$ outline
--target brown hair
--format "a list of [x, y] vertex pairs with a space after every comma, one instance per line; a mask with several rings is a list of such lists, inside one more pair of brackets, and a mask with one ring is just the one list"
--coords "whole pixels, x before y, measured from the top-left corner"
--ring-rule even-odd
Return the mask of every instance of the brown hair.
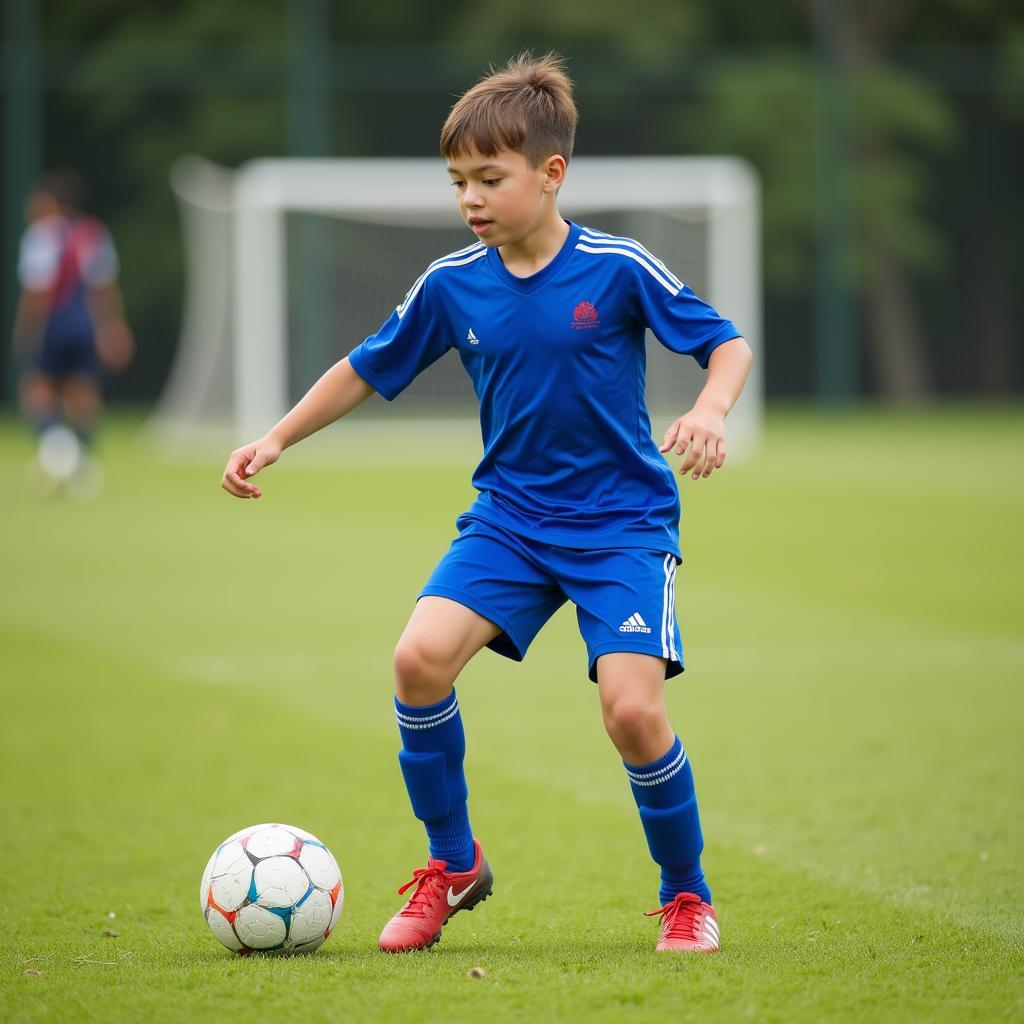
[[463, 155], [473, 148], [483, 156], [492, 157], [503, 149], [520, 152], [534, 168], [551, 155], [559, 154], [568, 161], [572, 153], [578, 115], [573, 96], [573, 86], [564, 69], [565, 60], [553, 51], [538, 59], [525, 50], [498, 70], [491, 66], [489, 73], [459, 98], [453, 107], [442, 129], [440, 140], [441, 155], [448, 159]]

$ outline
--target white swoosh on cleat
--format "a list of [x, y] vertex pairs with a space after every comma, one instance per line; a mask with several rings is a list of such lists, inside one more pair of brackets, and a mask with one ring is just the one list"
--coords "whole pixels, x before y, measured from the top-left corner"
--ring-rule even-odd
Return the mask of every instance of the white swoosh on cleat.
[[459, 893], [455, 893], [453, 887], [449, 887], [447, 894], [447, 901], [449, 906], [452, 907], [456, 906], [471, 889], [475, 883], [472, 883]]

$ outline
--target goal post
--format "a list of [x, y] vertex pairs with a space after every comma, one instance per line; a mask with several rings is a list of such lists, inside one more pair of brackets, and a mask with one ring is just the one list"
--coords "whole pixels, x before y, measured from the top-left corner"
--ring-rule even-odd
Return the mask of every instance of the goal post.
[[[346, 354], [388, 317], [429, 261], [471, 242], [456, 210], [444, 164], [438, 159], [269, 159], [250, 162], [234, 173], [188, 157], [171, 171], [186, 237], [188, 295], [179, 348], [168, 385], [156, 411], [156, 423], [163, 431], [200, 431], [216, 425], [243, 440], [264, 432], [331, 362]], [[760, 435], [763, 401], [759, 184], [750, 166], [734, 158], [582, 157], [572, 159], [559, 204], [564, 216], [602, 231], [635, 237], [744, 332], [756, 355], [751, 380], [730, 417], [730, 451], [751, 450]], [[476, 415], [475, 400], [460, 361], [450, 355], [424, 373], [389, 411], [401, 419], [465, 419]], [[648, 401], [655, 424], [684, 412], [696, 395], [704, 374], [693, 360], [673, 354], [648, 337]]]

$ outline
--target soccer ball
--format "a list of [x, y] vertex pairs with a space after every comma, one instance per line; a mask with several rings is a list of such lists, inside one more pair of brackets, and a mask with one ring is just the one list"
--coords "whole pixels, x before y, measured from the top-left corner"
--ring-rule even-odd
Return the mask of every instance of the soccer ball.
[[306, 953], [316, 950], [335, 928], [343, 907], [342, 874], [332, 854], [314, 835], [299, 828], [274, 822], [251, 826], [233, 834], [217, 847], [204, 870], [200, 890], [200, 907], [213, 934], [228, 948], [242, 955], [257, 951], [276, 954]]

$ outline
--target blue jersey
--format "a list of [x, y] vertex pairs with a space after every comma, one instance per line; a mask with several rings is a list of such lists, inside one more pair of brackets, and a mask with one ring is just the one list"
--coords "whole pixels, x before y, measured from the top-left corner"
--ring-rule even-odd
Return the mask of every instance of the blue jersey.
[[497, 250], [478, 243], [437, 260], [426, 269], [381, 329], [353, 350], [349, 357], [354, 370], [388, 401], [394, 398], [423, 370], [451, 349], [456, 349], [478, 396], [484, 453], [472, 479], [479, 494], [468, 514], [548, 544], [579, 549], [633, 547], [678, 553], [679, 497], [673, 474], [654, 441], [645, 402], [646, 328], [672, 351], [693, 356], [705, 368], [713, 349], [741, 332], [698, 297], [639, 243], [571, 224], [568, 237], [555, 258], [535, 274], [522, 279], [507, 271]]

